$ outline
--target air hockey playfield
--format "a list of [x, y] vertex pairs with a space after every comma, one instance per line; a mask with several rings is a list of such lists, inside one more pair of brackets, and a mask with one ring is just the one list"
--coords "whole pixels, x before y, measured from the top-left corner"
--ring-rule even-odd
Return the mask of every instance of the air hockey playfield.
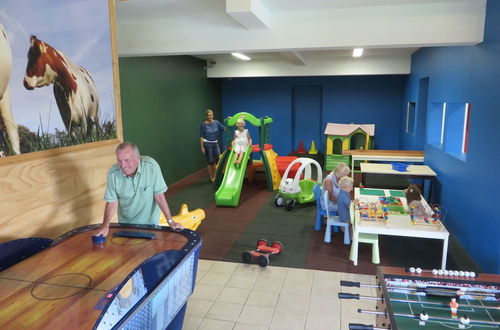
[[[419, 329], [500, 329], [500, 275], [480, 274], [473, 276], [465, 272], [453, 271], [447, 275], [429, 270], [410, 271], [402, 268], [390, 267], [379, 267], [377, 274], [377, 285], [373, 286], [377, 288], [377, 297], [365, 297], [357, 295], [339, 293], [339, 297], [350, 299], [369, 299], [378, 301], [374, 311], [358, 309], [360, 313], [376, 314], [377, 320], [376, 325], [351, 324], [349, 329], [402, 329], [406, 330]], [[343, 282], [343, 286], [370, 286], [354, 282]], [[453, 312], [450, 303], [453, 297], [459, 305]]]
[[197, 233], [187, 229], [177, 232], [167, 227], [113, 224], [104, 244], [92, 243], [92, 236], [98, 227], [94, 225], [75, 229], [54, 240], [43, 238], [30, 238], [11, 241], [0, 244], [0, 329], [181, 329], [188, 298], [194, 289], [201, 239]]

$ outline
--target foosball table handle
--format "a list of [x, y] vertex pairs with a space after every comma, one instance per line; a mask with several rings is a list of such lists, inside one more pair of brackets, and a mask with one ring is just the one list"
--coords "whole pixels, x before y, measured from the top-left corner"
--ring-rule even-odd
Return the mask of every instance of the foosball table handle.
[[367, 325], [354, 323], [349, 323], [349, 329], [352, 330], [372, 330], [375, 328], [371, 325]]
[[350, 287], [358, 287], [359, 289], [360, 285], [360, 282], [356, 282], [350, 281], [341, 280], [340, 283], [341, 286]]
[[360, 299], [360, 295], [359, 294], [355, 294], [345, 293], [340, 292], [339, 294], [338, 292], [338, 298], [341, 299], [354, 299], [358, 300]]

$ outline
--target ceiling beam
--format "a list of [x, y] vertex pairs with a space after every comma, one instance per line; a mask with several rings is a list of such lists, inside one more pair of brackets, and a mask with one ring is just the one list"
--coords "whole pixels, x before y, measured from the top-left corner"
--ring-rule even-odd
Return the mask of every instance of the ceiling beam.
[[270, 21], [270, 14], [268, 10], [260, 0], [226, 0], [226, 12], [234, 19], [248, 30], [268, 28]]
[[306, 62], [302, 55], [297, 51], [290, 51], [288, 52], [279, 52], [280, 56], [286, 60], [287, 61], [295, 65], [304, 65], [307, 63]]
[[225, 61], [217, 61], [216, 65], [207, 69], [207, 77], [214, 78], [259, 77], [288, 76], [327, 76], [350, 75], [382, 75], [409, 74], [411, 69], [411, 59], [410, 55], [396, 55], [392, 56], [376, 56], [360, 58], [342, 57], [331, 59], [326, 58], [311, 60], [307, 65], [295, 65], [289, 62], [281, 61], [277, 57], [273, 60], [263, 61], [257, 61], [237, 62], [229, 60]]

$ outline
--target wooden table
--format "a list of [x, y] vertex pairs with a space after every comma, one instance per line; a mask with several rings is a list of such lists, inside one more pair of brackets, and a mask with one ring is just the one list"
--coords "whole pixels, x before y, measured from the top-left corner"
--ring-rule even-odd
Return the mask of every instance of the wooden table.
[[[110, 329], [119, 324], [124, 325], [129, 321], [133, 321], [135, 325], [140, 324], [142, 328], [150, 328], [149, 324], [143, 324], [141, 319], [150, 320], [161, 319], [166, 324], [159, 324], [164, 328], [185, 305], [185, 301], [193, 290], [196, 273], [196, 266], [201, 240], [195, 232], [187, 230], [178, 233], [166, 228], [150, 229], [154, 226], [135, 226], [113, 225], [105, 243], [101, 245], [92, 244], [91, 237], [97, 227], [90, 226], [70, 232], [52, 246], [0, 272], [0, 329]], [[152, 233], [156, 235], [155, 240], [121, 237], [113, 237], [114, 233], [122, 230]], [[168, 287], [180, 281], [182, 287], [169, 296], [169, 305], [157, 296], [167, 296]], [[155, 299], [153, 307], [147, 305], [153, 299]]]
[[[392, 168], [391, 164], [369, 163], [360, 164], [362, 176], [362, 184], [364, 185], [366, 181], [366, 174], [389, 175], [393, 175], [402, 176], [410, 178], [416, 178], [423, 179], [423, 183], [428, 179], [432, 184], [432, 178], [438, 176], [429, 166], [425, 165], [409, 165], [406, 171], [397, 171]], [[427, 199], [429, 199], [429, 194], [425, 194]], [[422, 185], [422, 192], [424, 192], [424, 185]], [[430, 186], [429, 189], [430, 192]]]
[[354, 177], [354, 162], [358, 160], [380, 161], [393, 162], [424, 162], [424, 151], [404, 150], [389, 150], [367, 149], [362, 150], [343, 150], [342, 155], [351, 155], [351, 163], [352, 177]]
[[[354, 219], [355, 223], [353, 233], [351, 249], [358, 250], [358, 237], [360, 233], [409, 237], [432, 239], [438, 239], [443, 240], [443, 244], [441, 265], [441, 269], [446, 269], [446, 265], [449, 233], [441, 222], [434, 224], [426, 224], [422, 219], [418, 219], [417, 224], [413, 224], [408, 215], [399, 215], [391, 214], [387, 223], [383, 220], [361, 220], [359, 211], [356, 210]], [[362, 199], [368, 202], [378, 202], [380, 196], [372, 195], [362, 195], [359, 187], [355, 189], [355, 199]], [[391, 196], [390, 190], [384, 189], [376, 189], [383, 191], [384, 196]], [[406, 209], [408, 208], [405, 197], [399, 197]], [[426, 208], [430, 208], [427, 203], [422, 197], [422, 202]], [[353, 262], [357, 266], [357, 259]]]

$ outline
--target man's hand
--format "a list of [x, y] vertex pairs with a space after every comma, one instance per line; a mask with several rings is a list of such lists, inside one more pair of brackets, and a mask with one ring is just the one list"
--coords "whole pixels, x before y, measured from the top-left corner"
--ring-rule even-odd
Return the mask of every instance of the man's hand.
[[176, 230], [180, 230], [185, 229], [181, 224], [176, 222], [171, 219], [167, 219], [167, 222], [172, 229]]
[[205, 154], [205, 148], [203, 147], [201, 147], [201, 150], [202, 154]]
[[109, 225], [103, 224], [96, 233], [95, 236], [102, 236], [106, 237], [108, 235], [109, 231]]

